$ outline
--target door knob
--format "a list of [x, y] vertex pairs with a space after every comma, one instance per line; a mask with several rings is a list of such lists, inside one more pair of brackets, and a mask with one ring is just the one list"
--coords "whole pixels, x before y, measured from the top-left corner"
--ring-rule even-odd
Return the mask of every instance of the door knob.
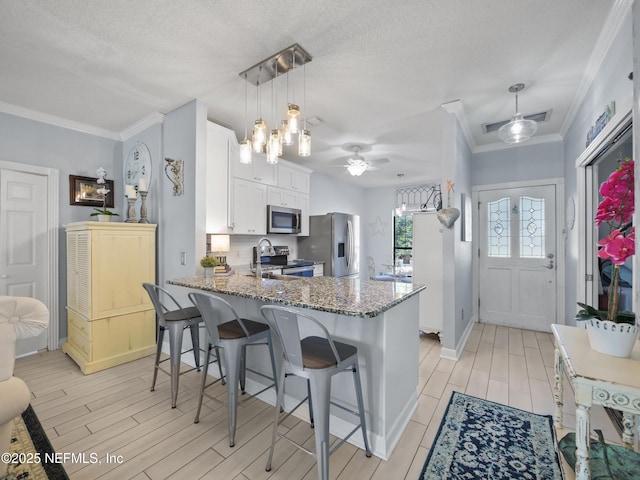
[[543, 265], [541, 266], [542, 268], [553, 269], [554, 267], [554, 266], [553, 262], [551, 262], [547, 265]]

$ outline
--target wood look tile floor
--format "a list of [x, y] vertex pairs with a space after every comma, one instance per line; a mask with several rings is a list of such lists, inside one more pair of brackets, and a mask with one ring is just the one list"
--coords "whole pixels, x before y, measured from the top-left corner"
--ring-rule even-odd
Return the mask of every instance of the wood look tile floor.
[[[71, 479], [181, 479], [256, 480], [260, 479], [311, 480], [316, 478], [315, 460], [282, 440], [277, 444], [271, 473], [264, 470], [271, 438], [273, 407], [253, 397], [240, 406], [235, 448], [228, 447], [225, 387], [218, 384], [212, 390], [219, 401], [205, 399], [199, 425], [194, 422], [199, 375], [194, 371], [181, 377], [177, 409], [171, 409], [169, 377], [160, 372], [155, 392], [149, 392], [154, 358], [149, 357], [85, 376], [71, 359], [59, 350], [39, 354], [16, 360], [15, 375], [25, 380], [32, 392], [32, 404], [55, 450], [60, 453], [87, 454], [86, 463], [65, 462], [65, 468]], [[435, 335], [420, 335], [419, 405], [389, 461], [365, 457], [364, 452], [349, 444], [342, 445], [330, 459], [331, 479], [417, 479], [453, 390], [542, 414], [553, 413], [553, 342], [550, 334], [476, 323], [460, 361], [440, 359], [440, 342]], [[282, 424], [290, 436], [314, 450], [313, 431], [307, 423], [291, 417]], [[591, 427], [604, 429], [606, 438], [620, 440], [602, 408], [593, 407]], [[565, 425], [571, 429], [575, 421], [572, 393], [565, 380]], [[96, 453], [101, 464], [91, 464], [91, 453]], [[106, 463], [106, 454], [111, 455], [112, 463]]]

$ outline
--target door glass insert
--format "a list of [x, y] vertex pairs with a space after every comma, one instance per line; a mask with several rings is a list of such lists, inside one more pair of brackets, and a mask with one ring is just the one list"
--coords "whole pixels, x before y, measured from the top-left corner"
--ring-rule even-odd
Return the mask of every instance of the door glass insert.
[[521, 196], [519, 200], [520, 204], [520, 258], [545, 258], [545, 202], [544, 198], [535, 198], [527, 196]]
[[488, 203], [488, 256], [493, 257], [510, 257], [511, 253], [510, 228], [510, 197], [504, 197], [504, 198]]

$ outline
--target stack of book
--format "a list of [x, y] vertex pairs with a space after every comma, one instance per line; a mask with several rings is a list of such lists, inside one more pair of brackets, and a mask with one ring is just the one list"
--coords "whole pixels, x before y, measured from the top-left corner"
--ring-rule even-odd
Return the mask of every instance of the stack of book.
[[214, 268], [214, 275], [217, 276], [226, 276], [230, 275], [231, 271], [231, 269], [229, 265], [225, 264], [223, 265], [219, 265], [215, 267]]

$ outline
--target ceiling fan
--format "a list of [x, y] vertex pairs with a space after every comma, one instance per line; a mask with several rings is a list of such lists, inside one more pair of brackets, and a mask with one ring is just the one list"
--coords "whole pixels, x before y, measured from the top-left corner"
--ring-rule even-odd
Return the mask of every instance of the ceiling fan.
[[381, 158], [376, 160], [370, 161], [364, 160], [366, 159], [359, 154], [361, 146], [355, 145], [352, 147], [354, 153], [347, 160], [347, 164], [343, 165], [352, 176], [358, 176], [362, 175], [365, 171], [370, 170], [377, 169], [376, 164], [381, 164], [390, 162], [388, 158]]

